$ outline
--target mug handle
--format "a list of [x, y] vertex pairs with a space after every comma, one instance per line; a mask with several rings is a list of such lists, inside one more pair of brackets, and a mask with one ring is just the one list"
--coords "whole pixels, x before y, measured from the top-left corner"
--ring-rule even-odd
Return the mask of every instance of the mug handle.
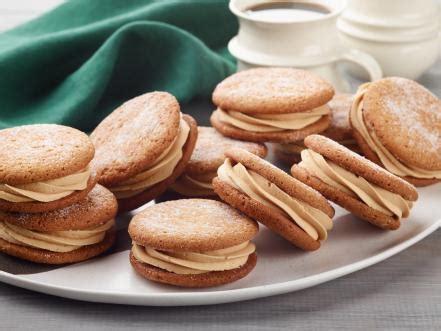
[[383, 76], [382, 70], [380, 66], [376, 60], [370, 55], [361, 51], [355, 49], [351, 49], [344, 53], [340, 59], [340, 61], [345, 61], [353, 63], [365, 69], [368, 74], [370, 81], [380, 80]]

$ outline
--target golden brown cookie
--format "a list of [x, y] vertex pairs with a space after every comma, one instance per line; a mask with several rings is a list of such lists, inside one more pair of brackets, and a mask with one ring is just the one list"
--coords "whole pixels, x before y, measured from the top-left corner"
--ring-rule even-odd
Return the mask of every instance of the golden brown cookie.
[[429, 91], [417, 83], [408, 79], [395, 77], [390, 77], [371, 83], [362, 85], [359, 89], [354, 100], [350, 115], [350, 121], [354, 131], [354, 135], [364, 154], [372, 161], [381, 165], [389, 171], [401, 177], [418, 186], [423, 186], [438, 182], [441, 178], [441, 101]]
[[225, 159], [224, 151], [232, 147], [239, 147], [259, 156], [264, 158], [267, 153], [267, 149], [264, 144], [242, 141], [229, 138], [222, 135], [213, 128], [209, 127], [198, 127], [198, 136], [195, 148], [190, 160], [187, 165], [185, 171], [171, 187], [172, 190], [179, 193], [184, 197], [207, 197], [216, 196], [213, 190], [211, 182], [216, 175], [217, 168], [222, 164]]
[[163, 193], [176, 179], [184, 170], [194, 148], [197, 136], [197, 125], [193, 118], [188, 115], [182, 115], [177, 101], [171, 94], [164, 92], [154, 92], [144, 94], [126, 102], [101, 122], [90, 136], [96, 148], [96, 156], [93, 163], [94, 168], [99, 175], [99, 182], [110, 189], [117, 197], [121, 211], [134, 209], [148, 202]]
[[298, 165], [294, 165], [291, 170], [293, 176], [321, 192], [325, 197], [341, 206], [357, 216], [383, 229], [392, 230], [397, 229], [400, 225], [400, 219], [408, 216], [413, 202], [417, 200], [418, 196], [416, 189], [412, 185], [345, 147], [326, 137], [318, 135], [313, 135], [305, 138], [305, 145], [309, 148], [302, 152], [302, 160]]
[[117, 210], [117, 202], [114, 195], [107, 189], [101, 185], [97, 184], [89, 194], [82, 200], [65, 208], [43, 213], [20, 213], [0, 212], [0, 221], [5, 221], [18, 226], [26, 228], [30, 230], [41, 232], [47, 232], [62, 231], [67, 229], [72, 230], [82, 230], [102, 224], [115, 217]]
[[145, 209], [134, 217], [129, 224], [129, 234], [133, 241], [130, 260], [134, 268], [141, 276], [154, 281], [184, 287], [206, 287], [229, 283], [244, 277], [252, 270], [256, 262], [255, 245], [249, 241], [259, 232], [257, 223], [222, 202], [206, 199], [183, 199], [156, 204]]
[[256, 142], [268, 142], [287, 143], [300, 140], [310, 134], [324, 131], [330, 124], [329, 109], [325, 106], [334, 94], [334, 90], [329, 83], [312, 73], [307, 71], [290, 68], [254, 68], [234, 74], [218, 84], [213, 93], [213, 102], [218, 107], [213, 113], [210, 119], [212, 125], [224, 135], [232, 138]]
[[332, 227], [332, 218], [334, 214], [334, 210], [325, 199], [318, 192], [286, 174], [281, 170], [262, 159], [242, 149], [234, 148], [226, 152], [227, 158], [223, 165], [218, 169], [218, 176], [213, 181], [214, 189], [221, 199], [250, 217], [262, 223], [294, 245], [304, 250], [317, 250], [320, 246], [320, 241], [327, 239], [327, 233]]
[[39, 263], [52, 264], [63, 264], [84, 261], [100, 254], [108, 249], [115, 242], [116, 235], [114, 218], [117, 211], [117, 202], [113, 194], [104, 187], [97, 185], [85, 199], [63, 209], [41, 213], [0, 213], [0, 251], [19, 258]]
[[95, 175], [90, 170], [89, 164], [94, 156], [94, 147], [87, 135], [73, 128], [52, 124], [35, 124], [0, 130], [0, 210], [6, 211], [38, 213], [65, 207], [84, 198], [93, 187], [96, 181]]
[[213, 102], [222, 109], [233, 109], [240, 112], [247, 113], [258, 113], [271, 114], [300, 112], [307, 111], [327, 103], [334, 96], [334, 90], [330, 84], [316, 75], [310, 72], [302, 70], [290, 68], [255, 68], [239, 72], [227, 78], [217, 85], [213, 93]]

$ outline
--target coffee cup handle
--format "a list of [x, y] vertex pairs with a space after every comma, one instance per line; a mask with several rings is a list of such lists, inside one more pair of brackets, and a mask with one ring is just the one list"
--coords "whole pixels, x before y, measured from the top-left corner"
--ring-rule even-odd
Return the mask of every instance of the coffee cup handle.
[[380, 66], [376, 60], [370, 55], [361, 51], [354, 49], [350, 49], [348, 52], [344, 53], [340, 59], [341, 61], [345, 61], [353, 63], [365, 69], [368, 74], [370, 81], [380, 80], [383, 76], [382, 70]]

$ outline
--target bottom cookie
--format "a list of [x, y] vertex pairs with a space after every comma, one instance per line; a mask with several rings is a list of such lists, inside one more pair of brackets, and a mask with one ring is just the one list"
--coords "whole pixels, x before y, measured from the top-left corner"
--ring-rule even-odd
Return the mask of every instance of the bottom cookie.
[[138, 261], [131, 251], [130, 256], [130, 261], [135, 271], [143, 277], [156, 282], [182, 287], [197, 288], [209, 287], [221, 285], [233, 282], [243, 278], [250, 273], [255, 266], [257, 261], [257, 257], [256, 253], [251, 254], [246, 262], [242, 267], [230, 270], [220, 271], [214, 271], [206, 273], [186, 275], [169, 272], [145, 263]]
[[0, 252], [25, 260], [38, 263], [58, 265], [61, 264], [66, 264], [79, 262], [87, 260], [97, 256], [109, 249], [114, 243], [116, 239], [116, 233], [115, 228], [107, 231], [103, 241], [92, 245], [82, 247], [73, 251], [63, 253], [57, 252], [53, 252], [41, 249], [18, 245], [13, 243], [8, 242], [0, 238]]

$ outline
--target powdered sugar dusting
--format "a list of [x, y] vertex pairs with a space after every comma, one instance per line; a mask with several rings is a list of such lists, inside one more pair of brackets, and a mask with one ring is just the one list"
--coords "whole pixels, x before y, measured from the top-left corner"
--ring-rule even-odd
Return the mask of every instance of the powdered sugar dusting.
[[413, 147], [417, 147], [427, 148], [427, 144], [432, 149], [436, 150], [441, 148], [441, 101], [428, 91], [422, 94], [421, 87], [419, 89], [413, 82], [403, 79], [395, 79], [394, 82], [399, 88], [397, 93], [388, 94], [384, 98], [384, 102], [395, 123], [392, 124], [406, 129], [409, 137], [408, 143]]

